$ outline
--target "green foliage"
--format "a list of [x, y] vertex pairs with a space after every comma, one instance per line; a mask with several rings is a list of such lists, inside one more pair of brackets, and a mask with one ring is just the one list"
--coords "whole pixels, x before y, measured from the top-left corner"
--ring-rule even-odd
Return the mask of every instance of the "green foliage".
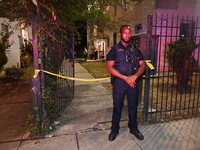
[[167, 54], [167, 58], [169, 62], [170, 67], [176, 72], [177, 76], [177, 81], [179, 87], [180, 85], [181, 89], [183, 88], [187, 88], [189, 82], [191, 78], [195, 67], [197, 63], [192, 54], [194, 50], [198, 47], [199, 47], [199, 44], [196, 44], [194, 39], [192, 38], [189, 39], [185, 38], [180, 38], [180, 39], [174, 42], [169, 43], [168, 45], [168, 49], [166, 53]]
[[23, 136], [28, 130], [30, 133], [30, 137], [33, 138], [40, 136], [43, 136], [47, 134], [51, 131], [54, 131], [56, 129], [55, 126], [51, 125], [48, 123], [48, 119], [45, 116], [45, 115], [41, 118], [39, 114], [39, 107], [36, 106], [34, 107], [33, 108], [34, 111], [33, 114], [28, 114], [26, 122], [24, 123], [22, 129], [21, 129]]
[[13, 67], [5, 68], [5, 73], [7, 78], [11, 78], [15, 79], [23, 77], [24, 72], [23, 71], [21, 68], [17, 68], [16, 66], [11, 66]]
[[56, 86], [56, 84], [54, 83], [52, 83], [52, 87], [46, 88], [46, 90], [43, 94], [42, 96], [43, 102], [42, 100], [44, 112], [46, 111], [47, 117], [48, 117], [48, 121], [51, 122], [57, 118], [59, 116], [56, 116], [56, 105], [54, 101], [53, 99], [52, 101], [52, 94], [53, 96], [55, 91], [54, 86]]
[[[39, 12], [40, 16], [37, 21], [38, 22], [42, 19], [43, 23], [47, 23], [50, 21], [48, 20], [53, 20], [57, 19], [59, 20], [64, 24], [72, 26], [75, 28], [79, 28], [76, 24], [77, 21], [87, 21], [88, 25], [92, 27], [94, 26], [92, 25], [97, 25], [100, 30], [103, 31], [103, 29], [109, 29], [113, 27], [112, 21], [112, 16], [114, 16], [113, 14], [107, 13], [106, 8], [107, 6], [111, 6], [118, 5], [122, 3], [122, 0], [61, 0], [50, 0], [46, 1], [42, 0], [36, 0], [37, 2], [37, 6], [31, 1], [33, 0], [1, 0], [0, 3], [0, 17], [4, 17], [9, 19], [11, 21], [17, 20], [23, 22], [30, 24], [33, 14], [37, 14]], [[133, 1], [140, 2], [144, 0], [142, 0], [131, 0]], [[90, 10], [89, 6], [91, 6]]]
[[[33, 107], [33, 112], [34, 110], [33, 114], [28, 114], [26, 122], [23, 124], [22, 130], [21, 130], [23, 135], [26, 134], [27, 131], [31, 132], [30, 133], [30, 137], [33, 138], [37, 136], [41, 133], [40, 118], [38, 112], [39, 108], [36, 106], [37, 107]], [[33, 115], [34, 114], [36, 115]]]
[[34, 69], [33, 65], [28, 66], [27, 68], [23, 69], [24, 73], [23, 77], [25, 80], [30, 78], [30, 77], [34, 75]]
[[4, 36], [2, 32], [0, 35], [1, 36], [0, 41], [0, 73], [2, 71], [3, 67], [7, 62], [8, 60], [6, 54], [5, 53], [7, 47], [8, 49], [8, 45], [6, 45], [6, 44], [10, 36], [10, 34], [5, 35]]
[[30, 114], [28, 114], [26, 122], [23, 124], [23, 126], [22, 131], [21, 129], [23, 135], [28, 131], [30, 131], [30, 136], [31, 138], [37, 136], [40, 132], [40, 127], [38, 119], [39, 118], [38, 114], [35, 118], [34, 115]]

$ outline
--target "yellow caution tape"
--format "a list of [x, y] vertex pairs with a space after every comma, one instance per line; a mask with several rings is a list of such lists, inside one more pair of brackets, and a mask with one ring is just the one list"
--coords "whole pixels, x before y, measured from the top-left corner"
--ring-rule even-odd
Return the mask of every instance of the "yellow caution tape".
[[33, 78], [37, 78], [38, 74], [41, 70], [37, 69], [35, 69], [34, 72], [35, 72], [33, 76]]
[[151, 62], [151, 60], [147, 60], [145, 61], [148, 67], [152, 70], [154, 70], [155, 69], [153, 65], [149, 62]]
[[[39, 72], [41, 71], [48, 74], [62, 78], [71, 80], [84, 81], [98, 81], [103, 80], [110, 79], [110, 77], [105, 78], [91, 79], [82, 79], [78, 78], [68, 77], [61, 75], [53, 73], [52, 73], [48, 71], [43, 70], [35, 69], [35, 74], [34, 72], [33, 78], [36, 78], [37, 77]], [[151, 63], [150, 64], [151, 60], [146, 60], [148, 61], [145, 61], [148, 67], [152, 70], [154, 69], [154, 67]]]
[[110, 79], [110, 77], [105, 78], [93, 79], [82, 79], [78, 78], [68, 77], [61, 75], [53, 73], [43, 70], [35, 69], [35, 73], [33, 77], [34, 78], [36, 78], [37, 77], [39, 72], [41, 71], [51, 75], [66, 79], [72, 80], [83, 81], [98, 81], [103, 80]]

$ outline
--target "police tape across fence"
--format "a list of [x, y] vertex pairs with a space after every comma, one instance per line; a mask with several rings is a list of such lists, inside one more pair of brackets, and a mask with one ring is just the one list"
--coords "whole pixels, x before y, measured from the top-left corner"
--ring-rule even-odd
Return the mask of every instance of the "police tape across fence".
[[[79, 78], [69, 77], [57, 74], [47, 71], [39, 69], [35, 69], [35, 75], [34, 73], [33, 78], [37, 78], [39, 72], [42, 72], [55, 76], [66, 79], [80, 81], [98, 81], [103, 80], [110, 79], [110, 77], [103, 78], [93, 79], [83, 79]], [[154, 70], [155, 68], [154, 67], [151, 63], [150, 64], [151, 60], [147, 60], [145, 61], [147, 65], [150, 69], [150, 70]]]

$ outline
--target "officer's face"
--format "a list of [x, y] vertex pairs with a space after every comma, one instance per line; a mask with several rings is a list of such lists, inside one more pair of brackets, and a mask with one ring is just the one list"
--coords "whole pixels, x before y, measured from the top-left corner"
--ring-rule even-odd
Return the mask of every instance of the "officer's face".
[[121, 38], [121, 39], [123, 42], [128, 43], [130, 40], [131, 35], [131, 31], [130, 27], [123, 27], [120, 34]]

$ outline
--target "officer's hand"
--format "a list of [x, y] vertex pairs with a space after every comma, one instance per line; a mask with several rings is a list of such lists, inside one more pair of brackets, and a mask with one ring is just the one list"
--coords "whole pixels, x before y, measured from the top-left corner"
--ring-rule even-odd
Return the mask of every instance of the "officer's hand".
[[129, 86], [134, 88], [134, 86], [135, 88], [137, 83], [136, 82], [137, 76], [133, 75], [129, 76], [125, 79], [125, 81]]

